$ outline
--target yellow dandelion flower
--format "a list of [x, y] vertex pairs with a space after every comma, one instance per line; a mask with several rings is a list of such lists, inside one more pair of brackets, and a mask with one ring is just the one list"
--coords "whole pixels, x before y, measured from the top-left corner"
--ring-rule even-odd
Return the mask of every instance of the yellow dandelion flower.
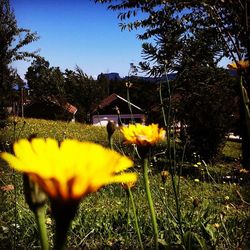
[[246, 70], [250, 65], [249, 60], [239, 60], [241, 61], [237, 61], [237, 63], [233, 62], [233, 63], [227, 65], [228, 68], [232, 70]]
[[149, 146], [154, 145], [158, 142], [165, 139], [166, 131], [163, 129], [158, 127], [158, 124], [152, 124], [147, 126], [142, 124], [131, 124], [127, 127], [122, 127], [121, 131], [123, 134], [125, 138], [128, 143], [135, 144], [139, 146]]
[[248, 173], [249, 171], [243, 168], [238, 171], [241, 173]]
[[8, 162], [10, 166], [17, 170], [28, 174], [33, 181], [39, 184], [44, 191], [52, 200], [55, 199], [63, 201], [77, 201], [88, 194], [96, 191], [103, 186], [112, 183], [126, 183], [135, 182], [137, 178], [136, 173], [118, 173], [127, 169], [133, 165], [132, 160], [114, 151], [105, 148], [97, 144], [89, 142], [80, 142], [76, 140], [66, 139], [60, 144], [55, 140], [50, 138], [46, 139], [40, 138], [35, 138], [30, 141], [26, 139], [22, 139], [14, 144], [14, 155], [6, 152], [1, 153], [1, 158]]
[[218, 223], [214, 223], [213, 226], [214, 228], [218, 229], [220, 226], [220, 224]]
[[168, 176], [169, 176], [169, 172], [165, 170], [161, 171], [161, 176], [163, 184], [164, 182], [165, 184]]

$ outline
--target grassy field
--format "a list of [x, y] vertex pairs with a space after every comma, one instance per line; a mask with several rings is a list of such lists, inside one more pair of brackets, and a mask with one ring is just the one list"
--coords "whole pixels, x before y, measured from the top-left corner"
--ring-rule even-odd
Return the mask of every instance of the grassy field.
[[[161, 177], [161, 170], [168, 169], [168, 162], [152, 156], [152, 163], [149, 174], [152, 194], [157, 217], [161, 249], [190, 249], [247, 249], [250, 231], [250, 216], [249, 173], [241, 168], [240, 161], [241, 148], [238, 142], [227, 142], [224, 148], [222, 157], [212, 164], [207, 163], [185, 162], [177, 164], [177, 168], [182, 167], [182, 174], [174, 176], [168, 175], [164, 183]], [[136, 249], [140, 248], [134, 225], [134, 219], [127, 190], [120, 185], [110, 185], [89, 196], [82, 201], [68, 235], [68, 249]], [[21, 174], [13, 171], [1, 160], [0, 169], [0, 249], [40, 249], [39, 239], [34, 217], [24, 200]], [[10, 151], [12, 143], [18, 138], [26, 138], [35, 133], [39, 137], [51, 137], [61, 140], [65, 138], [74, 138], [80, 140], [92, 141], [108, 146], [106, 128], [92, 126], [75, 123], [70, 123], [30, 119], [10, 120], [8, 127], [0, 131], [1, 151]], [[154, 249], [152, 227], [143, 184], [142, 169], [134, 151], [122, 143], [122, 137], [117, 130], [114, 135], [114, 149], [131, 157], [137, 161], [134, 171], [138, 172], [139, 178], [138, 182], [132, 189], [133, 195], [138, 216], [139, 226], [142, 236], [143, 245], [145, 249]], [[46, 217], [46, 222], [49, 232], [50, 245], [52, 245], [54, 234], [54, 226], [48, 203]], [[173, 185], [176, 179], [179, 184], [179, 191], [177, 203]], [[178, 215], [177, 204], [181, 207]]]

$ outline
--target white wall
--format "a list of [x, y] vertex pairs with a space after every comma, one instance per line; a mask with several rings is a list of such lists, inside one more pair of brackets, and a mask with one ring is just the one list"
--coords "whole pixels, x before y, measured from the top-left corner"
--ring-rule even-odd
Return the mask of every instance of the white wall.
[[[118, 115], [93, 115], [92, 118], [92, 124], [96, 126], [106, 126], [109, 120], [113, 120], [117, 125], [118, 123]], [[121, 114], [120, 117], [124, 123], [125, 120], [125, 123], [125, 124], [130, 122], [132, 116], [132, 118], [141, 120], [146, 116], [142, 114], [134, 114], [131, 116], [131, 114]], [[126, 121], [127, 119], [128, 121], [127, 123]]]

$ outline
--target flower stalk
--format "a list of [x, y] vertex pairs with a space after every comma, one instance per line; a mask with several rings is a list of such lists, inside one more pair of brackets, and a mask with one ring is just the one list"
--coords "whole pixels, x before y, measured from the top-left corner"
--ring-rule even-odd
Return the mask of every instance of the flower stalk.
[[243, 84], [243, 77], [241, 74], [240, 79], [240, 83], [241, 97], [243, 101], [243, 106], [245, 118], [246, 127], [247, 127], [248, 138], [250, 138], [250, 119], [249, 102], [250, 102], [248, 97], [246, 89]]
[[132, 192], [131, 191], [130, 187], [128, 187], [128, 190], [129, 198], [131, 201], [132, 209], [134, 218], [134, 222], [136, 231], [138, 238], [141, 250], [142, 249], [144, 249], [143, 247], [142, 238], [141, 240], [141, 235], [139, 227], [138, 219], [135, 205]]
[[45, 223], [45, 205], [47, 197], [44, 193], [40, 188], [38, 184], [33, 182], [27, 174], [23, 174], [23, 184], [25, 200], [29, 207], [32, 212], [34, 213], [38, 229], [40, 239], [41, 247], [42, 250], [47, 250], [49, 249], [49, 245], [48, 240], [47, 231]]
[[[45, 243], [45, 235], [44, 219], [40, 210], [36, 209], [43, 207], [47, 196], [51, 202], [51, 211], [56, 223], [56, 229], [55, 250], [65, 249], [67, 237], [67, 232], [76, 213], [80, 201], [89, 194], [97, 191], [103, 186], [114, 183], [134, 183], [137, 179], [137, 173], [127, 173], [124, 171], [133, 166], [132, 160], [112, 150], [105, 148], [100, 145], [89, 142], [82, 142], [71, 139], [66, 139], [60, 143], [54, 139], [50, 138], [32, 138], [31, 140], [21, 139], [14, 144], [13, 150], [13, 154], [6, 152], [0, 153], [0, 157], [6, 161], [13, 168], [24, 173], [24, 190], [26, 200], [31, 210], [36, 213], [37, 220], [39, 224], [39, 229], [41, 233], [41, 237]], [[48, 246], [44, 243], [43, 242], [44, 249]], [[96, 155], [99, 156], [97, 160]]]
[[39, 233], [40, 240], [41, 244], [41, 249], [44, 250], [48, 250], [49, 248], [49, 244], [48, 240], [46, 227], [45, 222], [45, 211], [44, 207], [38, 207], [38, 208], [34, 210], [34, 212], [38, 229]]
[[149, 185], [148, 170], [149, 156], [150, 148], [160, 141], [165, 140], [166, 131], [163, 129], [158, 127], [158, 124], [152, 124], [147, 126], [140, 124], [131, 124], [127, 127], [123, 127], [121, 130], [125, 138], [126, 142], [132, 144], [137, 145], [138, 149], [138, 153], [143, 161], [143, 173], [145, 189], [147, 197], [150, 212], [153, 228], [155, 245], [155, 249], [158, 249], [158, 229], [156, 217], [151, 193]]
[[106, 127], [107, 130], [108, 138], [109, 147], [112, 151], [113, 149], [113, 139], [112, 137], [116, 129], [116, 125], [114, 121], [113, 120], [109, 120]]
[[51, 201], [51, 206], [52, 214], [55, 220], [56, 227], [55, 244], [54, 248], [55, 250], [59, 250], [68, 249], [66, 248], [67, 242], [67, 234], [70, 227], [72, 221], [75, 216], [78, 206], [80, 201], [73, 201], [66, 203], [63, 204], [62, 202], [54, 200]]
[[158, 249], [158, 228], [157, 223], [156, 216], [153, 203], [152, 197], [149, 184], [148, 171], [148, 158], [146, 157], [144, 158], [143, 159], [143, 172], [144, 182], [147, 198], [150, 211], [151, 219], [153, 228], [154, 236], [155, 245], [155, 249]]

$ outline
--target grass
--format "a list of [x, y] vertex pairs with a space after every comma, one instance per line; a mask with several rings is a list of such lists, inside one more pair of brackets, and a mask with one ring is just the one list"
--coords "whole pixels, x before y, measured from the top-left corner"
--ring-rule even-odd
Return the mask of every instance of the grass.
[[[239, 160], [241, 152], [239, 142], [230, 142], [225, 145], [221, 160], [206, 167], [202, 165], [197, 169], [193, 163], [187, 163], [182, 167], [188, 169], [180, 178], [180, 194], [179, 198], [180, 204], [182, 231], [184, 231], [184, 238], [187, 242], [186, 249], [200, 249], [202, 244], [206, 245], [209, 249], [230, 249], [243, 248], [249, 240], [250, 197], [248, 193], [249, 187], [249, 174], [240, 171], [240, 165]], [[139, 243], [134, 227], [132, 214], [127, 192], [121, 185], [110, 185], [87, 197], [82, 201], [76, 217], [72, 223], [68, 238], [69, 249], [139, 249]], [[39, 239], [34, 217], [23, 198], [22, 178], [21, 174], [11, 171], [2, 160], [0, 166], [0, 186], [14, 185], [14, 189], [8, 191], [0, 190], [0, 249], [39, 249]], [[97, 142], [105, 146], [108, 146], [106, 128], [90, 126], [77, 123], [69, 123], [30, 119], [14, 121], [10, 120], [8, 127], [0, 131], [1, 145], [2, 150], [10, 150], [11, 145], [16, 138], [26, 138], [35, 133], [42, 137], [51, 137], [61, 140], [65, 138], [72, 138]], [[156, 161], [150, 171], [150, 182], [158, 223], [161, 248], [172, 249], [182, 249], [179, 224], [176, 220], [177, 214], [171, 176], [168, 176], [165, 183], [163, 183]], [[139, 181], [132, 190], [135, 199], [141, 233], [144, 247], [148, 249], [153, 248], [153, 235], [148, 207], [143, 186], [142, 169], [137, 163], [135, 169], [139, 174]], [[115, 149], [126, 154], [132, 154], [131, 148], [123, 146], [121, 137], [118, 131], [114, 134]], [[50, 211], [48, 205], [46, 219], [49, 234], [50, 244], [52, 245], [54, 234]], [[162, 163], [161, 168], [168, 169], [167, 163]], [[137, 157], [134, 152], [132, 158]], [[231, 178], [236, 175], [237, 179]]]

